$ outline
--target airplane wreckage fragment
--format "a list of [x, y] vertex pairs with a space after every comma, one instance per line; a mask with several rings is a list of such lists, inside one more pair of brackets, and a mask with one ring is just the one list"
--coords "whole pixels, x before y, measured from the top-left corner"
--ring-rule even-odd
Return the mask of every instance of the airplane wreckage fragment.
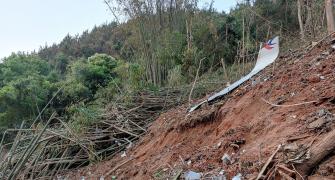
[[263, 45], [259, 52], [256, 64], [252, 71], [248, 74], [221, 91], [209, 97], [209, 98], [190, 108], [188, 112], [192, 112], [199, 108], [204, 104], [207, 103], [211, 103], [219, 99], [224, 97], [227, 94], [238, 87], [243, 83], [245, 82], [258, 73], [266, 67], [274, 62], [277, 58], [279, 54], [279, 38], [278, 36], [272, 39], [271, 39]]

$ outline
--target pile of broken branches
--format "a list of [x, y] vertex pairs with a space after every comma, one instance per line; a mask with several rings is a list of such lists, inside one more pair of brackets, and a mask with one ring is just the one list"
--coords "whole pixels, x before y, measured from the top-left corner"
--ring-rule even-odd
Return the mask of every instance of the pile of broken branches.
[[[129, 147], [145, 133], [153, 120], [158, 117], [160, 113], [185, 101], [182, 97], [182, 91], [178, 90], [165, 89], [157, 92], [143, 92], [128, 99], [132, 99], [126, 103], [112, 103], [106, 108], [105, 113], [99, 116], [100, 120], [80, 134], [77, 134], [62, 118], [57, 117], [56, 113], [52, 114], [46, 123], [41, 122], [35, 123], [27, 129], [23, 122], [20, 129], [8, 129], [4, 134], [0, 143], [0, 155], [4, 157], [0, 159], [0, 179], [26, 179], [51, 178], [65, 170], [81, 167], [100, 160], [109, 158]], [[6, 143], [4, 140], [9, 133], [15, 133], [16, 137], [12, 142]]]

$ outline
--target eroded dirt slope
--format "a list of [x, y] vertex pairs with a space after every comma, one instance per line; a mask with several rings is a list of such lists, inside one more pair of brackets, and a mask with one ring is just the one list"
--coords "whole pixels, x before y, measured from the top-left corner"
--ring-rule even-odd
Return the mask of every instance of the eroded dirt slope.
[[[109, 178], [114, 175], [119, 179], [162, 179], [175, 176], [182, 170], [191, 170], [202, 173], [203, 177], [214, 177], [224, 174], [228, 179], [240, 172], [245, 180], [255, 178], [265, 162], [280, 144], [285, 145], [287, 151], [279, 152], [275, 159], [278, 162], [287, 162], [291, 155], [299, 153], [305, 147], [318, 141], [334, 128], [335, 121], [333, 117], [335, 113], [335, 53], [331, 46], [331, 40], [327, 40], [306, 53], [294, 53], [283, 56], [253, 80], [244, 84], [223, 100], [212, 106], [204, 107], [194, 113], [186, 116], [186, 106], [175, 108], [162, 115], [153, 123], [148, 132], [135, 146], [126, 151], [126, 157], [117, 156], [111, 160], [70, 172], [66, 177], [78, 179], [83, 176], [87, 179], [96, 179], [102, 177]], [[335, 156], [330, 156], [314, 170], [310, 178], [335, 178]], [[230, 157], [230, 161], [227, 165], [221, 160], [225, 153]], [[302, 155], [299, 160], [305, 161]]]

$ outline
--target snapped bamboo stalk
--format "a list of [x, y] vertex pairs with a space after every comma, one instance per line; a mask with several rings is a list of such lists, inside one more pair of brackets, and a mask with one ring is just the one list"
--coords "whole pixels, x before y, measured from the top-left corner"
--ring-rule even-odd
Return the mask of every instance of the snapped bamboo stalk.
[[22, 167], [26, 162], [35, 148], [38, 143], [39, 138], [40, 139], [47, 128], [52, 119], [55, 117], [55, 113], [53, 113], [50, 117], [46, 124], [42, 130], [36, 138], [32, 140], [30, 144], [27, 148], [26, 150], [21, 157], [19, 163], [16, 164], [14, 168], [8, 176], [8, 179], [15, 179]]
[[[145, 92], [139, 96], [134, 96], [131, 104], [120, 102], [114, 102], [99, 119], [102, 120], [87, 128], [79, 135], [74, 132], [66, 122], [61, 119], [52, 117], [58, 120], [50, 125], [49, 122], [40, 129], [25, 128], [15, 129], [10, 129], [7, 131], [21, 133], [24, 135], [19, 139], [19, 144], [14, 152], [16, 156], [14, 167], [9, 167], [9, 174], [8, 179], [20, 178], [24, 179], [29, 177], [35, 179], [43, 177], [51, 177], [64, 170], [75, 167], [80, 167], [89, 163], [92, 159], [94, 160], [102, 158], [107, 159], [114, 156], [136, 141], [145, 134], [150, 123], [162, 112], [166, 109], [175, 105], [181, 101], [180, 93], [186, 98], [187, 94], [179, 90], [177, 91], [169, 89], [167, 94], [165, 90], [154, 92]], [[5, 145], [2, 140], [1, 147], [13, 147], [14, 141]]]

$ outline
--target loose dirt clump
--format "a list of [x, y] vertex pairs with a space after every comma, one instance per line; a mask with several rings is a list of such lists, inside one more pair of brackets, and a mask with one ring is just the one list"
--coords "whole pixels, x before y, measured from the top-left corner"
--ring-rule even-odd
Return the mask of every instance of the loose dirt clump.
[[[172, 109], [160, 116], [150, 127], [147, 134], [133, 147], [127, 150], [126, 156], [119, 155], [110, 160], [75, 171], [70, 172], [64, 176], [77, 179], [83, 176], [87, 178], [95, 178], [115, 176], [119, 179], [164, 179], [182, 176], [185, 171], [190, 170], [201, 173], [203, 177], [222, 177], [231, 178], [239, 173], [246, 179], [255, 179], [272, 154], [276, 152], [262, 175], [268, 177], [290, 177], [294, 179], [299, 179], [300, 175], [294, 167], [305, 162], [312, 157], [308, 150], [334, 129], [335, 100], [335, 53], [331, 46], [331, 38], [304, 52], [296, 52], [297, 56], [293, 55], [283, 55], [272, 65], [256, 76], [261, 80], [256, 84], [245, 83], [217, 104], [213, 106], [202, 107], [193, 114], [187, 115], [187, 107], [183, 106]], [[334, 178], [334, 155], [328, 155], [314, 170], [311, 174], [306, 174], [311, 177]]]

